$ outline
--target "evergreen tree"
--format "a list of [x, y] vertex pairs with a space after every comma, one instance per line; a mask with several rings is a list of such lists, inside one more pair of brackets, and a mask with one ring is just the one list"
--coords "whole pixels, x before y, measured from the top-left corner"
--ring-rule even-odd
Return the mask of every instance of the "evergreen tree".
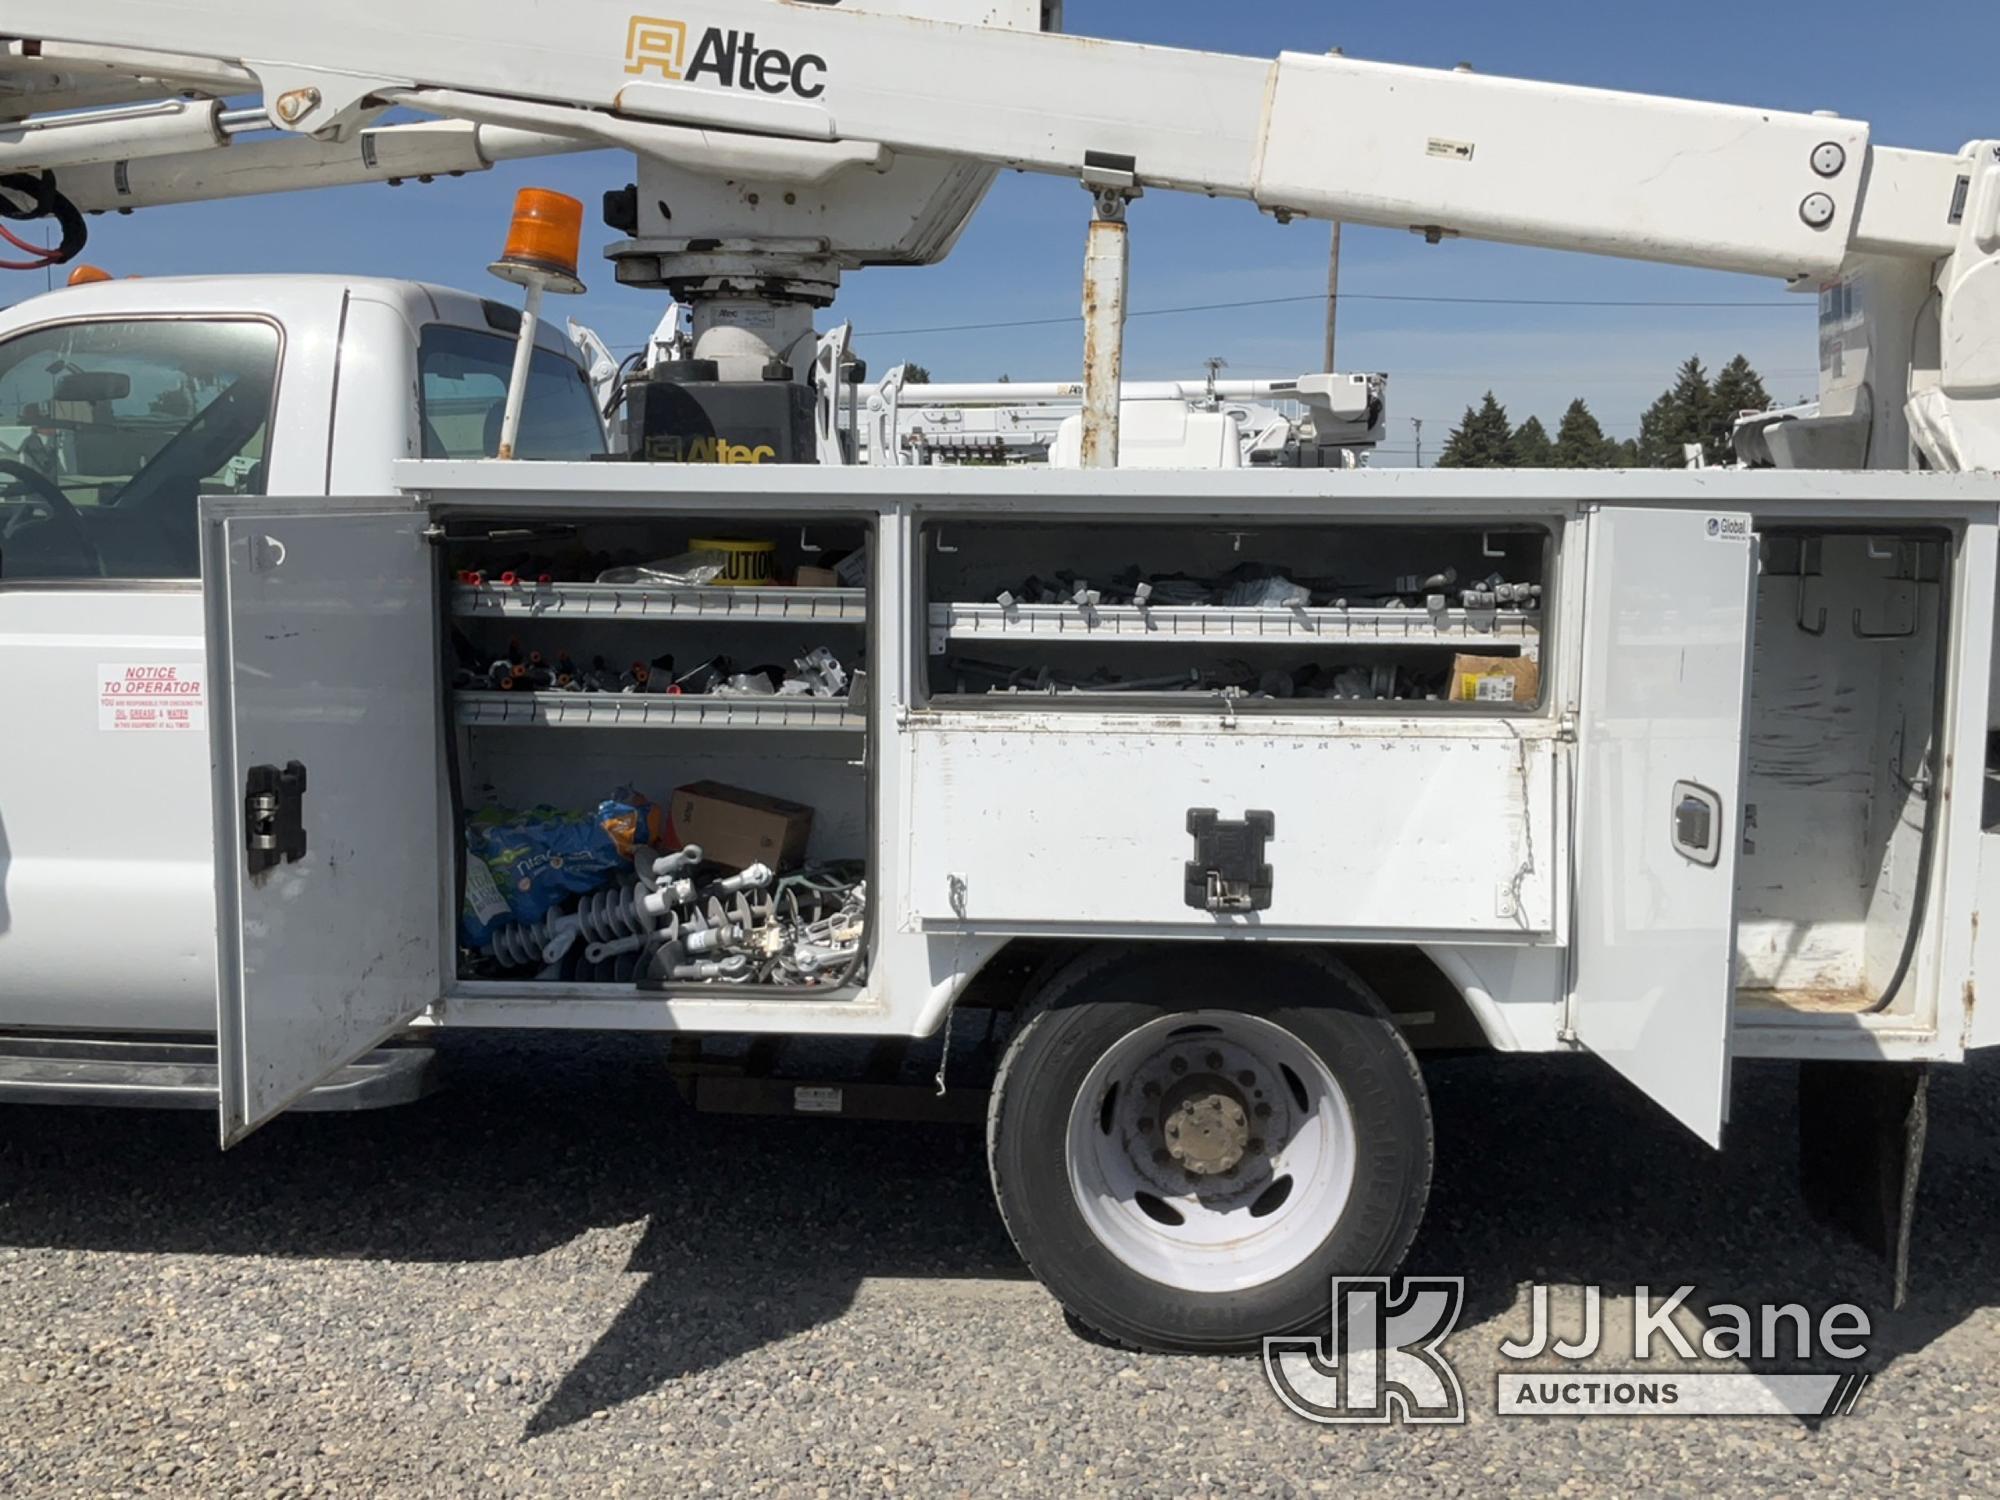
[[1437, 465], [1443, 468], [1488, 468], [1511, 467], [1513, 458], [1513, 431], [1505, 410], [1489, 390], [1478, 409], [1468, 408], [1460, 423], [1449, 436]]
[[1698, 358], [1690, 357], [1680, 368], [1676, 381], [1642, 416], [1636, 454], [1642, 467], [1681, 468], [1686, 466], [1685, 446], [1697, 442], [1708, 448], [1716, 424], [1714, 391]]
[[1538, 417], [1531, 416], [1513, 433], [1512, 462], [1515, 467], [1540, 469], [1555, 467], [1555, 446]]
[[909, 384], [929, 384], [933, 382], [933, 375], [927, 366], [913, 362], [907, 362], [905, 366], [905, 381]]
[[1725, 419], [1732, 420], [1742, 413], [1767, 410], [1772, 403], [1764, 384], [1745, 356], [1738, 354], [1717, 376], [1714, 385], [1714, 403]]
[[1620, 457], [1618, 447], [1608, 439], [1585, 401], [1580, 398], [1573, 401], [1564, 414], [1554, 446], [1553, 466], [1567, 469], [1602, 468], [1617, 466]]
[[1739, 353], [1716, 377], [1713, 394], [1714, 430], [1708, 444], [1709, 460], [1715, 463], [1731, 462], [1734, 457], [1731, 436], [1735, 420], [1744, 413], [1762, 411], [1771, 407], [1771, 399], [1760, 377], [1744, 356]]

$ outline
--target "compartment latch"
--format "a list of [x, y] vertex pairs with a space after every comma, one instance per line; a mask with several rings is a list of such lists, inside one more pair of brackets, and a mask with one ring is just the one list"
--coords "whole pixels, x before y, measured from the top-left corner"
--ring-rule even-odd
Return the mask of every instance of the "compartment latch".
[[1274, 836], [1275, 816], [1269, 811], [1249, 811], [1241, 821], [1224, 821], [1215, 809], [1189, 809], [1186, 820], [1187, 832], [1194, 837], [1194, 858], [1185, 865], [1185, 903], [1190, 907], [1226, 915], [1266, 910], [1272, 903], [1273, 871], [1264, 860], [1266, 841]]
[[281, 768], [267, 764], [248, 768], [244, 804], [247, 866], [250, 876], [258, 875], [280, 863], [298, 861], [306, 851], [307, 842], [303, 824], [302, 800], [308, 783], [305, 765], [294, 760]]
[[1722, 801], [1715, 792], [1694, 782], [1676, 782], [1673, 792], [1672, 845], [1681, 856], [1698, 865], [1713, 867], [1719, 862], [1721, 852]]

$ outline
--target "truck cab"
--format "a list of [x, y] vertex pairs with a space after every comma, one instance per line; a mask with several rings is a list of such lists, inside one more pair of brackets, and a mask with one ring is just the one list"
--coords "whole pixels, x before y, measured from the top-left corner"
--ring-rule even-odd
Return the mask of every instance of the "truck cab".
[[[493, 453], [519, 325], [517, 310], [456, 291], [399, 281], [321, 275], [108, 280], [33, 298], [0, 312], [0, 631], [20, 712], [0, 744], [0, 1032], [207, 1037], [216, 1031], [215, 877], [198, 510], [204, 497], [379, 495], [392, 489], [398, 460], [479, 458]], [[543, 326], [532, 367], [522, 439], [524, 457], [585, 460], [604, 452], [604, 428], [574, 350], [558, 330]]]

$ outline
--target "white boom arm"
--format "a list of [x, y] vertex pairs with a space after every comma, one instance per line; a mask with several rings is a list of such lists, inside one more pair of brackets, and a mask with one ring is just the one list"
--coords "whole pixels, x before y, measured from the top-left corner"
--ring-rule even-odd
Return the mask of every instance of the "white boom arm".
[[[619, 119], [759, 133], [807, 141], [872, 141], [900, 150], [1074, 176], [1099, 162], [1143, 185], [1250, 199], [1269, 210], [1789, 277], [1834, 275], [1854, 247], [1950, 252], [1951, 160], [1898, 152], [1887, 164], [1898, 178], [1917, 173], [1928, 210], [1873, 226], [1858, 214], [1869, 169], [1869, 128], [1859, 122], [1287, 53], [1275, 62], [799, 4], [681, 2], [660, 47], [635, 47], [633, 0], [424, 0], [423, 5], [357, 0], [332, 8], [273, 5], [267, 0], [9, 0], [7, 28], [29, 37], [218, 59], [256, 78], [280, 125], [308, 134], [353, 119], [365, 100], [438, 87], [607, 115], [574, 126], [616, 140]], [[739, 49], [729, 78], [690, 71], [709, 31], [755, 39], [748, 70]]]
[[[9, 0], [5, 26], [48, 57], [159, 54], [161, 74], [195, 67], [255, 81], [276, 124], [300, 134], [344, 135], [386, 102], [689, 162], [702, 149], [759, 151], [798, 175], [872, 150], [1074, 176], [1103, 191], [1162, 188], [1249, 199], [1282, 219], [1300, 215], [1774, 276], [1810, 285], [1885, 266], [1904, 281], [1885, 301], [1909, 302], [1909, 276], [1943, 297], [1897, 391], [1942, 393], [1938, 419], [1953, 427], [1952, 401], [2000, 404], [2000, 148], [1983, 144], [1957, 156], [1877, 148], [1862, 122], [1289, 53], [1271, 61], [1044, 34], [1019, 13], [1035, 0], [902, 0], [922, 16], [760, 0], [677, 0], [671, 19], [634, 15], [631, 0], [425, 0], [422, 5], [355, 0], [330, 10], [250, 0]], [[2000, 416], [1967, 448], [1961, 411], [1949, 443], [1924, 442], [1937, 462], [2000, 455]], [[1016, 29], [930, 19], [937, 13], [1013, 17]], [[943, 253], [949, 233], [924, 241], [925, 253]]]

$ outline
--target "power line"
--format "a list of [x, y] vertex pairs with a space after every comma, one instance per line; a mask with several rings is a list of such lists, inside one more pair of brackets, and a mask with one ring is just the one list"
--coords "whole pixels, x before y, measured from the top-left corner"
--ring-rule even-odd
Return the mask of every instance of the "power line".
[[[1810, 309], [1817, 312], [1817, 301], [1805, 297], [1781, 301], [1706, 301], [1642, 299], [1507, 298], [1404, 294], [1342, 293], [1334, 300], [1447, 305], [1601, 309]], [[1050, 317], [896, 329], [867, 330], [866, 337], [876, 338], [1078, 324], [1082, 323], [1082, 315]], [[1130, 310], [1126, 316], [1132, 318], [1326, 302], [1331, 300], [1323, 293]]]
[[[1325, 292], [1131, 310], [1126, 319], [1338, 301], [1359, 301], [1404, 304], [1556, 308], [1597, 310], [1616, 309], [1738, 310], [1803, 309], [1817, 311], [1816, 299], [1796, 298], [1779, 301], [1488, 297], [1411, 294], [1342, 293], [1330, 300]], [[906, 337], [935, 334], [1073, 325], [1082, 323], [1081, 314], [919, 327], [862, 330], [858, 336], [870, 338]], [[618, 349], [641, 348], [643, 344], [612, 345]]]

